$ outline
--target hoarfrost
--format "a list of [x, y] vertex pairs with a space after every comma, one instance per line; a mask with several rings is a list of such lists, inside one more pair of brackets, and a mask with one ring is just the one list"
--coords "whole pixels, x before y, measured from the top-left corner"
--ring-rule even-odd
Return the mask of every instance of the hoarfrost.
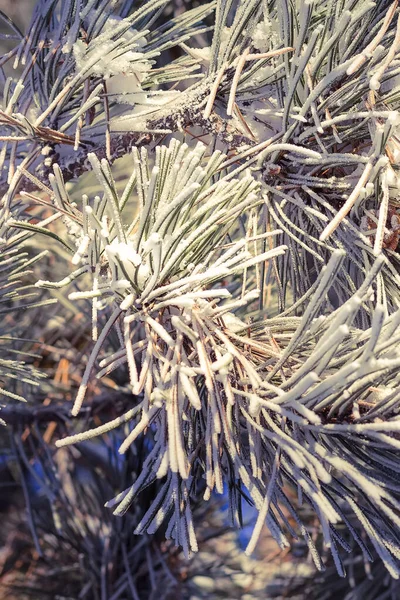
[[142, 51], [143, 46], [146, 42], [146, 37], [140, 36], [137, 31], [132, 29], [116, 40], [112, 39], [117, 26], [121, 24], [121, 19], [110, 17], [103, 28], [101, 36], [102, 40], [96, 39], [92, 40], [87, 44], [81, 39], [76, 40], [72, 47], [72, 51], [76, 64], [76, 72], [86, 72], [89, 66], [90, 73], [108, 78], [119, 75], [133, 75], [137, 91], [141, 90], [141, 85], [151, 67], [151, 63]]
[[272, 45], [274, 47], [278, 45], [278, 36], [276, 31], [274, 30], [272, 22], [268, 18], [264, 18], [255, 28], [252, 41], [254, 47], [261, 52], [267, 52]]

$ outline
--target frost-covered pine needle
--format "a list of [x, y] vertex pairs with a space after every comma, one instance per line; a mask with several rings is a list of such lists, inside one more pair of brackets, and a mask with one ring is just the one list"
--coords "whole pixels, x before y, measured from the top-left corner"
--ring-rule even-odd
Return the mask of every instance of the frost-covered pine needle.
[[[368, 542], [393, 577], [399, 577], [398, 483], [400, 338], [399, 211], [399, 2], [354, 0], [216, 1], [171, 16], [169, 2], [150, 0], [137, 7], [130, 3], [40, 0], [26, 35], [1, 61], [13, 74], [5, 78], [0, 119], [2, 125], [0, 234], [6, 249], [46, 239], [63, 266], [59, 275], [48, 268], [35, 284], [75, 314], [84, 314], [91, 346], [83, 351], [83, 367], [72, 412], [78, 423], [99, 381], [131, 391], [132, 407], [108, 423], [72, 431], [56, 443], [60, 447], [89, 439], [121, 427], [120, 455], [152, 438], [136, 476], [106, 505], [123, 516], [144, 490], [156, 483], [157, 493], [143, 511], [135, 532], [153, 534], [164, 524], [166, 534], [189, 553], [198, 549], [191, 511], [193, 502], [227, 492], [232, 522], [241, 525], [241, 500], [247, 496], [260, 513], [247, 552], [255, 550], [264, 522], [282, 549], [293, 535], [303, 535], [318, 569], [324, 565], [303, 516], [306, 505], [340, 575], [346, 572], [342, 554], [351, 550], [343, 528], [369, 560]], [[123, 192], [118, 182], [116, 158], [126, 159]], [[90, 169], [96, 184], [77, 179]]]

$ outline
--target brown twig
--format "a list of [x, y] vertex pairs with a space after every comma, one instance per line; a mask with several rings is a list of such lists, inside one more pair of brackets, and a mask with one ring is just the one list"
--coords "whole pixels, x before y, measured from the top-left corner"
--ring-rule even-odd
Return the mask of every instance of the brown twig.
[[[94, 148], [81, 147], [76, 151], [57, 160], [66, 181], [76, 178], [91, 168], [86, 156], [89, 151], [94, 152], [99, 159], [107, 157], [107, 149], [110, 153], [111, 163], [128, 153], [132, 148], [157, 143], [164, 137], [165, 133], [157, 133], [161, 130], [176, 133], [192, 126], [200, 127], [207, 134], [214, 135], [226, 145], [228, 150], [235, 149], [239, 146], [249, 146], [254, 145], [254, 141], [241, 133], [231, 124], [215, 113], [211, 114], [209, 118], [204, 118], [197, 108], [207, 100], [209, 90], [203, 86], [200, 90], [186, 94], [185, 100], [179, 109], [172, 112], [168, 108], [158, 111], [155, 117], [147, 122], [147, 130], [143, 132], [136, 132], [111, 133], [110, 140], [103, 139], [101, 143]], [[47, 185], [49, 174], [53, 172], [51, 167], [43, 162], [36, 168], [35, 175], [38, 179]], [[21, 177], [18, 187], [26, 192], [35, 190], [36, 186], [25, 177]], [[3, 180], [0, 184], [0, 196], [6, 193], [8, 188], [7, 182]], [[44, 135], [51, 134], [44, 128], [39, 128], [41, 131], [45, 129]], [[70, 138], [69, 144], [73, 146], [74, 140]], [[46, 142], [51, 141], [46, 137]]]

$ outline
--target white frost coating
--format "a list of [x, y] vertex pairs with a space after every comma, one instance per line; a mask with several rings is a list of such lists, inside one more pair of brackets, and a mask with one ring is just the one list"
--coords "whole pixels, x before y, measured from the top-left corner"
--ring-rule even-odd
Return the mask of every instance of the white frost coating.
[[73, 257], [71, 261], [73, 265], [78, 265], [81, 261], [84, 256], [87, 252], [90, 241], [91, 241], [89, 236], [85, 235], [82, 240], [79, 246], [77, 251]]
[[155, 332], [168, 346], [173, 347], [174, 347], [175, 343], [173, 339], [164, 328], [163, 326], [152, 318], [150, 317], [146, 317], [145, 321], [150, 325]]
[[113, 291], [117, 291], [124, 290], [130, 287], [130, 283], [128, 280], [124, 279], [120, 279], [116, 281], [115, 281], [110, 284], [110, 286]]
[[120, 309], [124, 311], [131, 307], [135, 299], [135, 297], [133, 294], [129, 294], [121, 303], [120, 305]]
[[181, 296], [181, 297], [169, 299], [164, 302], [159, 303], [155, 305], [155, 306], [157, 310], [166, 306], [172, 305], [173, 306], [177, 307], [190, 309], [194, 307], [195, 303], [196, 302], [192, 299], [185, 296]]
[[[101, 32], [101, 41], [97, 39], [92, 40], [87, 44], [78, 38], [71, 48], [75, 59], [77, 72], [86, 71], [89, 62], [93, 63], [89, 73], [107, 78], [118, 75], [133, 75], [136, 82], [135, 87], [137, 91], [141, 91], [141, 85], [151, 67], [151, 63], [146, 59], [144, 54], [141, 50], [147, 39], [143, 36], [134, 40], [137, 30], [130, 29], [116, 41], [112, 40], [116, 27], [124, 20], [113, 17], [109, 17]], [[131, 48], [124, 50], [120, 47], [124, 44]]]
[[232, 333], [237, 333], [248, 327], [248, 325], [233, 314], [231, 313], [226, 313], [223, 317], [225, 327], [229, 329]]
[[185, 373], [181, 370], [179, 374], [180, 379], [183, 390], [187, 397], [191, 405], [197, 410], [201, 410], [201, 401], [197, 392], [197, 390], [194, 382], [190, 380]]
[[277, 33], [274, 28], [272, 23], [269, 19], [265, 17], [255, 28], [252, 38], [252, 42], [254, 47], [261, 52], [267, 52], [271, 47], [275, 47], [278, 42], [278, 37]]
[[[128, 87], [124, 93], [113, 92], [110, 96], [115, 102], [135, 106], [125, 115], [116, 117], [111, 120], [111, 131], [137, 131], [146, 132], [146, 117], [158, 109], [166, 104], [179, 101], [180, 91], [176, 90], [170, 91], [153, 91], [149, 93], [130, 91]], [[108, 93], [113, 90], [114, 87], [112, 83], [115, 78], [111, 77], [107, 85]], [[128, 80], [128, 86], [132, 76], [120, 76], [124, 79]]]
[[[134, 95], [136, 102], [145, 103], [146, 97], [146, 93], [142, 91], [141, 82], [136, 75], [136, 73], [131, 75], [123, 74], [116, 74], [111, 77], [110, 78], [107, 83], [107, 93], [112, 96], [117, 95], [120, 99], [121, 102], [131, 102], [131, 96]], [[125, 96], [127, 100], [123, 100]]]
[[122, 264], [127, 274], [131, 279], [135, 276], [137, 269], [141, 264], [141, 256], [135, 251], [132, 243], [119, 242], [116, 238], [112, 243], [106, 246], [105, 249], [110, 265], [113, 270], [113, 279], [116, 280], [116, 272], [114, 272], [114, 267], [118, 265], [118, 259]]
[[143, 249], [146, 253], [151, 251], [158, 247], [162, 240], [160, 236], [157, 232], [153, 232], [149, 237], [144, 243], [143, 245]]
[[201, 64], [208, 65], [210, 61], [211, 53], [211, 48], [208, 46], [201, 48], [194, 48], [187, 45], [183, 43], [179, 45], [193, 58], [200, 61]]
[[116, 248], [118, 256], [123, 263], [127, 261], [132, 263], [136, 267], [141, 264], [141, 257], [134, 249], [132, 244], [120, 242], [121, 243], [116, 244]]
[[[129, 20], [120, 17], [116, 15], [110, 15], [105, 22], [102, 28], [101, 32], [101, 36], [106, 35], [111, 38], [115, 34], [116, 28], [120, 29], [124, 24], [129, 25]], [[138, 32], [137, 30], [130, 28], [124, 33], [124, 37], [120, 38], [127, 41], [132, 40], [137, 36]], [[139, 38], [135, 40], [137, 45], [140, 47], [144, 46], [146, 43], [146, 39], [144, 34]]]
[[137, 274], [138, 284], [141, 289], [145, 284], [149, 277], [151, 272], [148, 264], [143, 263], [139, 266]]
[[216, 361], [211, 364], [211, 367], [212, 371], [216, 372], [222, 370], [223, 370], [230, 366], [233, 360], [233, 358], [232, 354], [228, 352]]
[[83, 41], [77, 40], [73, 46], [73, 53], [76, 63], [77, 72], [83, 71], [86, 67], [89, 60], [94, 61], [96, 57], [98, 59], [90, 69], [91, 73], [97, 75], [102, 76], [106, 78], [123, 73], [135, 75], [139, 86], [146, 76], [146, 74], [150, 69], [150, 64], [143, 53], [139, 52], [128, 51], [119, 56], [117, 51], [114, 50], [114, 44], [110, 42], [95, 48], [91, 50], [90, 43], [87, 46]]
[[137, 117], [133, 115], [129, 115], [128, 118], [115, 118], [111, 119], [110, 124], [110, 128], [111, 132], [146, 132], [146, 121]]

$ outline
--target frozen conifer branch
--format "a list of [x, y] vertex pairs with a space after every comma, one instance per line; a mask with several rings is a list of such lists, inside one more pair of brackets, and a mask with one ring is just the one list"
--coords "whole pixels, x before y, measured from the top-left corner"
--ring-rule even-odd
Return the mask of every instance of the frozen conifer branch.
[[[378, 555], [392, 576], [398, 578], [398, 466], [400, 341], [399, 208], [399, 2], [350, 0], [338, 4], [327, 0], [212, 2], [170, 17], [168, 2], [151, 0], [138, 7], [128, 0], [119, 3], [43, 0], [38, 4], [28, 34], [2, 64], [14, 60], [20, 71], [5, 81], [0, 121], [3, 126], [1, 234], [5, 244], [31, 244], [31, 240], [47, 240], [57, 266], [38, 276], [35, 292], [53, 293], [63, 307], [81, 314], [91, 338], [85, 349], [72, 413], [79, 425], [57, 441], [58, 448], [118, 431], [120, 454], [126, 456], [140, 444], [147, 445], [140, 469], [130, 481], [116, 485], [108, 505], [120, 517], [152, 486], [156, 493], [143, 509], [134, 531], [152, 535], [165, 523], [166, 534], [188, 554], [198, 548], [191, 509], [196, 502], [228, 489], [232, 522], [240, 525], [242, 496], [247, 495], [260, 513], [246, 552], [254, 551], [265, 522], [281, 549], [296, 535], [303, 535], [318, 569], [324, 568], [304, 517], [304, 505], [316, 517], [325, 548], [331, 551], [338, 573], [344, 575], [349, 542], [358, 545], [366, 560]], [[105, 423], [82, 424], [82, 411], [101, 382], [131, 392], [132, 405]], [[90, 169], [94, 173], [97, 191], [78, 177]], [[116, 177], [119, 157], [126, 159], [123, 187]]]
[[[215, 490], [222, 493], [225, 478], [230, 485], [232, 508], [237, 502], [237, 481], [241, 481], [263, 517], [256, 528], [249, 549], [255, 545], [264, 518], [280, 546], [288, 543], [284, 520], [278, 527], [273, 517], [278, 507], [289, 506], [282, 481], [297, 482], [300, 496], [312, 505], [321, 523], [326, 545], [335, 553], [336, 525], [345, 518], [341, 504], [354, 511], [354, 494], [367, 493], [389, 520], [395, 520], [396, 498], [379, 485], [372, 471], [364, 473], [362, 455], [368, 439], [368, 455], [385, 443], [389, 457], [397, 443], [394, 435], [400, 426], [392, 409], [399, 371], [399, 311], [386, 318], [381, 304], [373, 299], [373, 287], [386, 262], [382, 256], [371, 269], [359, 291], [340, 308], [324, 316], [324, 305], [346, 254], [337, 250], [323, 271], [302, 318], [278, 317], [249, 327], [231, 314], [258, 298], [259, 290], [250, 286], [240, 297], [219, 283], [280, 255], [284, 247], [252, 255], [245, 239], [221, 245], [238, 212], [251, 215], [261, 201], [257, 184], [251, 178], [211, 183], [211, 178], [226, 157], [216, 153], [202, 166], [205, 148], [201, 143], [192, 150], [173, 140], [168, 147], [158, 146], [154, 168], [148, 169], [146, 152], [134, 152], [135, 173], [121, 197], [117, 194], [108, 163], [89, 156], [105, 195], [94, 211], [91, 199], [85, 199], [82, 214], [74, 220], [82, 223], [82, 233], [76, 237], [77, 252], [71, 262], [88, 266], [75, 273], [79, 277], [94, 271], [94, 264], [102, 264], [95, 294], [82, 292], [69, 295], [73, 299], [105, 297], [110, 316], [93, 347], [73, 411], [77, 414], [110, 329], [119, 322], [124, 335], [122, 348], [100, 361], [100, 378], [127, 363], [132, 392], [141, 398], [136, 407], [114, 422], [56, 442], [59, 447], [95, 437], [134, 419], [132, 428], [119, 450], [123, 453], [150, 427], [156, 431], [156, 443], [135, 483], [111, 502], [116, 514], [124, 514], [141, 490], [152, 481], [164, 480], [159, 495], [136, 529], [153, 533], [173, 511], [168, 532], [182, 546], [196, 550], [195, 537], [185, 538], [190, 522], [190, 487], [197, 469], [205, 470], [205, 499]], [[358, 520], [368, 519], [369, 538], [394, 576], [397, 568], [384, 547], [387, 533], [380, 525], [377, 512], [364, 516], [356, 512]], [[352, 324], [365, 301], [375, 306], [371, 329], [363, 331]], [[125, 223], [125, 199], [135, 186], [140, 204], [137, 219]], [[63, 211], [70, 212], [68, 195], [58, 175], [51, 178], [55, 198], [64, 198]], [[359, 467], [349, 460], [345, 448], [349, 438], [360, 454]], [[377, 405], [373, 400], [374, 388], [380, 388], [385, 400]], [[255, 232], [255, 242], [266, 239]], [[269, 458], [275, 456], [272, 468]], [[184, 513], [178, 507], [184, 502]]]

